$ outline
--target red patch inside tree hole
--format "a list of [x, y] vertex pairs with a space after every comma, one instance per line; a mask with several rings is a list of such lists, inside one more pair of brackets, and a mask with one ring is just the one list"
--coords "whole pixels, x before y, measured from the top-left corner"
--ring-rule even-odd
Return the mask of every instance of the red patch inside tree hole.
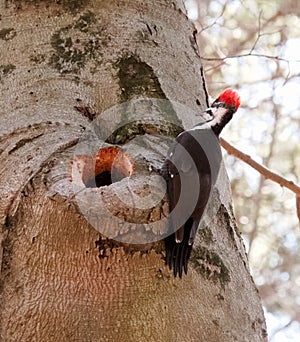
[[87, 187], [100, 187], [109, 185], [131, 175], [134, 169], [134, 165], [129, 155], [121, 149], [114, 147], [106, 147], [99, 150], [95, 156], [79, 155], [74, 158], [72, 162], [71, 181], [75, 183], [83, 183]]

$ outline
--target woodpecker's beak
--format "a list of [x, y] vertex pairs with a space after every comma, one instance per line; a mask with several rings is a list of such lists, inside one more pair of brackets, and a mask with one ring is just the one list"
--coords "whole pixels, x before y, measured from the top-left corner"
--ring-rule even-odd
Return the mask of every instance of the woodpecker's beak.
[[204, 111], [196, 114], [197, 116], [201, 116], [205, 122], [209, 122], [213, 120], [220, 114], [222, 115], [224, 111], [226, 108], [226, 106], [224, 102], [221, 102], [217, 100], [210, 106], [212, 107], [208, 108]]
[[196, 113], [196, 116], [200, 116], [205, 122], [208, 122], [214, 119], [213, 109], [209, 108], [207, 109], [206, 110], [202, 112]]

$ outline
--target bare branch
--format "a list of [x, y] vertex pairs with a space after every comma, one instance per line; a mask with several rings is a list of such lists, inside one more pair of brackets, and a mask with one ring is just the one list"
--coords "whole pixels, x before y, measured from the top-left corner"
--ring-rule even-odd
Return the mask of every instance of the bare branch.
[[300, 197], [298, 194], [296, 197], [296, 205], [297, 215], [300, 222]]
[[289, 327], [290, 327], [290, 326], [294, 321], [294, 319], [291, 319], [289, 322], [275, 330], [270, 337], [270, 341], [272, 341], [276, 334], [282, 331], [283, 331]]
[[260, 11], [258, 19], [258, 32], [257, 37], [249, 53], [250, 53], [251, 55], [254, 50], [261, 36], [261, 19], [262, 11]]
[[210, 24], [204, 27], [203, 27], [201, 23], [203, 21], [198, 21], [198, 23], [201, 27], [201, 30], [198, 30], [197, 34], [199, 34], [199, 35], [204, 31], [212, 27], [217, 24], [217, 21], [221, 18], [222, 18], [226, 9], [227, 5], [225, 4], [224, 4], [221, 12], [217, 18]]
[[210, 57], [212, 58], [204, 57], [202, 55], [201, 59], [207, 61], [225, 61], [226, 59], [230, 59], [246, 57], [252, 56], [255, 57], [270, 59], [281, 61], [283, 61], [287, 63], [294, 62], [300, 63], [300, 60], [288, 60], [284, 58], [277, 56], [268, 55], [264, 54], [252, 53], [252, 51], [251, 49], [248, 53], [222, 57], [223, 58], [217, 57]]
[[226, 150], [229, 154], [233, 155], [246, 163], [256, 170], [267, 179], [269, 179], [277, 183], [281, 186], [287, 188], [293, 192], [299, 197], [300, 197], [300, 186], [291, 181], [290, 181], [275, 173], [270, 170], [252, 159], [250, 156], [237, 149], [226, 141], [224, 139], [220, 138], [221, 146], [226, 149]]

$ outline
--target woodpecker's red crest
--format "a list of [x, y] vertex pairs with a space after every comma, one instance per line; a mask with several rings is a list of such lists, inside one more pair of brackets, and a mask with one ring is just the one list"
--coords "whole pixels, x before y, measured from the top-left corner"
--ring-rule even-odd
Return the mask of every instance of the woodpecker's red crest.
[[237, 92], [229, 88], [227, 89], [221, 93], [218, 99], [219, 102], [223, 102], [227, 105], [230, 106], [234, 106], [236, 111], [239, 108], [240, 104], [240, 97]]

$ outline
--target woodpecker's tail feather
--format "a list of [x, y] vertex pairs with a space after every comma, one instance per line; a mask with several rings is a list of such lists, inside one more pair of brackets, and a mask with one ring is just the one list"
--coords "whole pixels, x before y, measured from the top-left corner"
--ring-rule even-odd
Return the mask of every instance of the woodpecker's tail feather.
[[191, 230], [194, 225], [192, 218], [191, 218], [185, 223], [183, 240], [179, 243], [176, 242], [174, 233], [169, 236], [165, 238], [166, 264], [169, 266], [170, 270], [173, 268], [174, 278], [178, 274], [181, 279], [183, 272], [187, 275], [188, 266], [188, 262], [191, 252], [193, 244], [193, 238], [191, 241]]

